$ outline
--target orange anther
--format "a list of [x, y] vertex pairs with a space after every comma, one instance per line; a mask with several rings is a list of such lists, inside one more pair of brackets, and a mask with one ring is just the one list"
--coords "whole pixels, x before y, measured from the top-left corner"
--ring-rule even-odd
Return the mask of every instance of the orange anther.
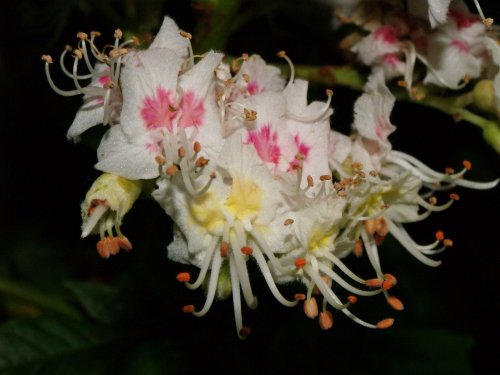
[[120, 248], [126, 250], [124, 251], [129, 251], [133, 248], [131, 243], [130, 242], [127, 237], [123, 236], [119, 236], [114, 238], [116, 242]]
[[241, 248], [241, 252], [246, 255], [251, 255], [253, 251], [251, 247], [247, 246], [244, 246]]
[[387, 273], [385, 274], [384, 275], [385, 280], [386, 280], [392, 283], [393, 286], [397, 284], [397, 278], [391, 274]]
[[444, 235], [443, 231], [440, 231], [440, 230], [436, 232], [435, 235], [437, 240], [439, 241], [443, 241], [444, 239]]
[[464, 168], [468, 171], [471, 170], [472, 166], [471, 162], [467, 160], [464, 160], [463, 163]]
[[383, 282], [382, 280], [378, 279], [367, 279], [369, 280], [365, 280], [365, 285], [368, 287], [376, 288], [380, 288], [382, 286]]
[[320, 181], [327, 181], [332, 179], [331, 175], [321, 175], [320, 177]]
[[303, 305], [305, 315], [310, 318], [313, 319], [317, 317], [318, 315], [318, 308], [316, 300], [313, 296], [312, 298], [304, 300], [304, 307]]
[[319, 323], [320, 327], [324, 330], [326, 330], [330, 329], [333, 325], [333, 316], [331, 312], [327, 310], [328, 311], [324, 311], [319, 314]]
[[190, 274], [187, 272], [180, 272], [176, 277], [176, 279], [180, 282], [189, 282], [190, 280]]
[[193, 146], [193, 149], [195, 153], [197, 153], [201, 151], [201, 144], [197, 141], [196, 141]]
[[110, 257], [110, 253], [106, 245], [105, 244], [105, 240], [107, 237], [105, 239], [98, 241], [96, 245], [98, 252], [101, 257], [106, 259]]
[[455, 201], [458, 201], [460, 198], [458, 194], [452, 193], [449, 195], [450, 199], [451, 199]]
[[277, 54], [278, 57], [282, 57], [286, 56], [286, 52], [283, 50], [281, 52], [280, 50]]
[[365, 232], [366, 231], [368, 235], [373, 235], [376, 231], [377, 227], [377, 223], [376, 219], [372, 219], [364, 221]]
[[222, 257], [227, 257], [229, 253], [230, 248], [228, 243], [225, 241], [221, 241], [220, 248], [220, 253]]
[[202, 156], [200, 156], [196, 161], [195, 163], [197, 167], [202, 167], [206, 166], [209, 162], [210, 161]]
[[445, 173], [448, 174], [453, 174], [455, 172], [453, 168], [449, 167], [446, 167], [445, 169]]
[[240, 329], [239, 334], [244, 337], [248, 337], [251, 333], [251, 331], [250, 327], [246, 326], [244, 326]]
[[298, 293], [294, 295], [294, 299], [298, 301], [303, 300], [305, 300], [306, 296], [304, 295], [306, 294]]
[[171, 166], [167, 167], [165, 173], [168, 175], [166, 176], [171, 176], [175, 174], [179, 169], [176, 165], [169, 165]]
[[301, 268], [305, 266], [307, 263], [306, 259], [304, 258], [299, 258], [295, 260], [295, 265], [297, 268]]
[[308, 175], [307, 178], [307, 183], [308, 187], [312, 187], [314, 186], [314, 182], [312, 176]]
[[446, 247], [452, 247], [453, 245], [453, 241], [450, 239], [444, 239], [443, 241], [443, 245]]
[[290, 225], [294, 223], [294, 220], [290, 218], [289, 218], [284, 221], [284, 225], [286, 226]]
[[185, 151], [184, 147], [181, 146], [178, 150], [178, 157], [181, 158], [185, 156]]
[[159, 166], [160, 164], [160, 166], [165, 164], [166, 160], [165, 159], [162, 155], [158, 155], [155, 157], [155, 161], [156, 161]]
[[400, 311], [404, 310], [404, 306], [400, 299], [394, 296], [389, 296], [387, 299], [387, 303], [394, 309], [398, 311]]
[[392, 318], [388, 318], [381, 321], [380, 321], [376, 324], [377, 328], [381, 329], [385, 329], [389, 328], [393, 325], [394, 321], [394, 319]]
[[349, 303], [351, 304], [355, 304], [357, 301], [357, 297], [353, 295], [351, 295], [347, 297]]
[[398, 86], [403, 87], [405, 87], [405, 89], [408, 85], [407, 81], [401, 80], [400, 80], [397, 82]]
[[183, 37], [190, 40], [192, 39], [192, 35], [189, 32], [181, 31], [178, 33]]
[[394, 285], [388, 280], [384, 280], [382, 284], [382, 286], [383, 290], [387, 291], [387, 290], [391, 289]]
[[360, 257], [362, 256], [363, 250], [363, 245], [362, 241], [358, 239], [359, 240], [356, 240], [354, 244], [354, 248], [353, 251], [355, 256], [359, 258]]
[[182, 307], [182, 311], [185, 313], [193, 313], [195, 310], [195, 306], [193, 305], [186, 305]]

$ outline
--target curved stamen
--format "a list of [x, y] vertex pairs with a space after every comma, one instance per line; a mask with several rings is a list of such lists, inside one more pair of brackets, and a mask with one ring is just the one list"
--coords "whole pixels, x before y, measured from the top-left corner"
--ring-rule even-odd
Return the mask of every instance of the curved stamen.
[[[64, 63], [64, 59], [67, 53], [72, 51], [72, 48], [68, 45], [61, 54], [59, 60], [60, 65], [61, 69], [66, 76], [70, 78], [73, 78], [73, 76], [67, 69]], [[92, 78], [92, 72], [88, 74], [75, 77], [80, 80], [86, 80]]]
[[[246, 265], [246, 260], [245, 260], [241, 251], [232, 251], [230, 255], [231, 258], [234, 258], [234, 261], [244, 297], [247, 304], [251, 309], [257, 308], [257, 298], [253, 294]], [[235, 231], [236, 235], [233, 242], [234, 244], [233, 249], [241, 249], [246, 242], [243, 228], [239, 222], [235, 222], [233, 227]]]
[[386, 218], [386, 222], [390, 233], [409, 251], [412, 255], [423, 263], [427, 265], [432, 267], [436, 267], [440, 265], [442, 261], [436, 261], [429, 258], [423, 255], [422, 252], [413, 246], [413, 243], [408, 240], [398, 225], [394, 223], [390, 220]]
[[343, 279], [329, 267], [319, 262], [319, 268], [324, 274], [328, 276], [344, 289], [361, 296], [371, 296], [376, 295], [381, 293], [382, 289], [372, 290], [368, 291], [366, 290], [362, 290], [352, 286]]
[[52, 58], [48, 55], [43, 55], [41, 59], [45, 61], [45, 69], [46, 77], [52, 89], [58, 94], [62, 96], [72, 96], [81, 94], [80, 90], [75, 90], [65, 91], [58, 88], [53, 81], [50, 74], [50, 69], [49, 64], [53, 63], [52, 62]]
[[285, 59], [289, 66], [290, 70], [290, 76], [288, 84], [287, 82], [287, 87], [291, 85], [294, 81], [295, 77], [295, 69], [293, 63], [289, 57], [287, 56], [285, 51], [281, 51], [277, 53], [278, 58], [279, 57]]
[[364, 228], [361, 231], [361, 236], [365, 250], [368, 256], [370, 262], [377, 275], [380, 279], [384, 278], [380, 263], [377, 246], [374, 242], [370, 240]]
[[203, 307], [200, 311], [194, 311], [192, 314], [195, 316], [200, 317], [206, 314], [209, 310], [214, 300], [215, 295], [217, 288], [218, 281], [222, 260], [220, 252], [215, 252], [212, 263], [211, 272], [208, 286], [208, 290], [206, 299], [205, 303]]
[[218, 240], [214, 237], [211, 244], [208, 248], [207, 254], [205, 256], [201, 265], [199, 274], [195, 282], [191, 283], [187, 282], [185, 283], [186, 287], [192, 290], [197, 289], [202, 284], [205, 279], [209, 266], [211, 263], [215, 249], [218, 248]]
[[355, 274], [337, 257], [329, 252], [327, 252], [323, 255], [329, 260], [336, 266], [346, 275], [350, 277], [353, 280], [364, 285], [365, 281], [365, 280]]
[[233, 257], [229, 257], [229, 266], [231, 281], [233, 301], [233, 306], [235, 319], [235, 323], [238, 336], [241, 340], [246, 338], [241, 332], [243, 328], [242, 319], [241, 303], [240, 292], [240, 285], [238, 276], [236, 270], [236, 266]]

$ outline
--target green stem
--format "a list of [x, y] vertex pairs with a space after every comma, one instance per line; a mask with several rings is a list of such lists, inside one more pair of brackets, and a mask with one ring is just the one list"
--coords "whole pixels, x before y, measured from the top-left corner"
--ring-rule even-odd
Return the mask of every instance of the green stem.
[[70, 305], [54, 296], [47, 293], [7, 279], [0, 277], [0, 293], [6, 296], [21, 300], [37, 306], [45, 310], [54, 312], [68, 317], [73, 319], [82, 320], [83, 318], [82, 314], [76, 309]]

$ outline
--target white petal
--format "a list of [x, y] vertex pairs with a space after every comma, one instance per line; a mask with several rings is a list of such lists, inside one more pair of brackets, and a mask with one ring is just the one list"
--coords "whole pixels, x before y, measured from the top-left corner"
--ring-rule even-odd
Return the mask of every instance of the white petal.
[[159, 173], [159, 168], [158, 163], [154, 160], [157, 154], [148, 150], [147, 145], [147, 139], [139, 139], [134, 142], [129, 141], [123, 132], [120, 126], [113, 126], [104, 136], [97, 151], [99, 161], [95, 166], [95, 168], [105, 172], [116, 174], [125, 178], [134, 180], [139, 179], [149, 179], [158, 177]]
[[179, 29], [177, 25], [174, 20], [169, 17], [165, 17], [159, 31], [154, 40], [149, 47], [150, 49], [167, 48], [175, 51], [176, 54], [185, 59], [188, 55], [189, 40], [183, 37], [179, 33]]

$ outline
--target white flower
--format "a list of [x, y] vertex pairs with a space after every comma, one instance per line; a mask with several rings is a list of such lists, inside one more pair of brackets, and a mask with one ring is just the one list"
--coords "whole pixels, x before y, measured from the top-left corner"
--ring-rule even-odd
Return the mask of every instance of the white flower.
[[252, 291], [246, 264], [250, 257], [254, 258], [261, 270], [273, 294], [283, 305], [294, 306], [296, 301], [287, 301], [277, 289], [265, 259], [275, 259], [274, 252], [279, 251], [284, 244], [283, 235], [285, 203], [280, 193], [279, 184], [251, 146], [242, 144], [241, 135], [235, 134], [226, 141], [217, 160], [216, 176], [210, 186], [204, 193], [194, 197], [189, 194], [178, 180], [165, 181], [160, 180], [158, 189], [153, 195], [175, 222], [178, 228], [174, 241], [169, 247], [169, 259], [194, 265], [200, 268], [200, 273], [194, 283], [189, 283], [190, 277], [185, 274], [178, 277], [191, 289], [200, 287], [210, 271], [208, 285], [207, 300], [201, 309], [195, 310], [194, 306], [188, 306], [183, 309], [197, 316], [203, 316], [209, 309], [215, 298], [220, 270], [223, 264], [228, 264], [231, 281], [237, 331], [242, 339], [248, 332], [248, 328], [244, 327], [242, 320], [240, 289], [249, 308], [257, 308], [257, 300]]

